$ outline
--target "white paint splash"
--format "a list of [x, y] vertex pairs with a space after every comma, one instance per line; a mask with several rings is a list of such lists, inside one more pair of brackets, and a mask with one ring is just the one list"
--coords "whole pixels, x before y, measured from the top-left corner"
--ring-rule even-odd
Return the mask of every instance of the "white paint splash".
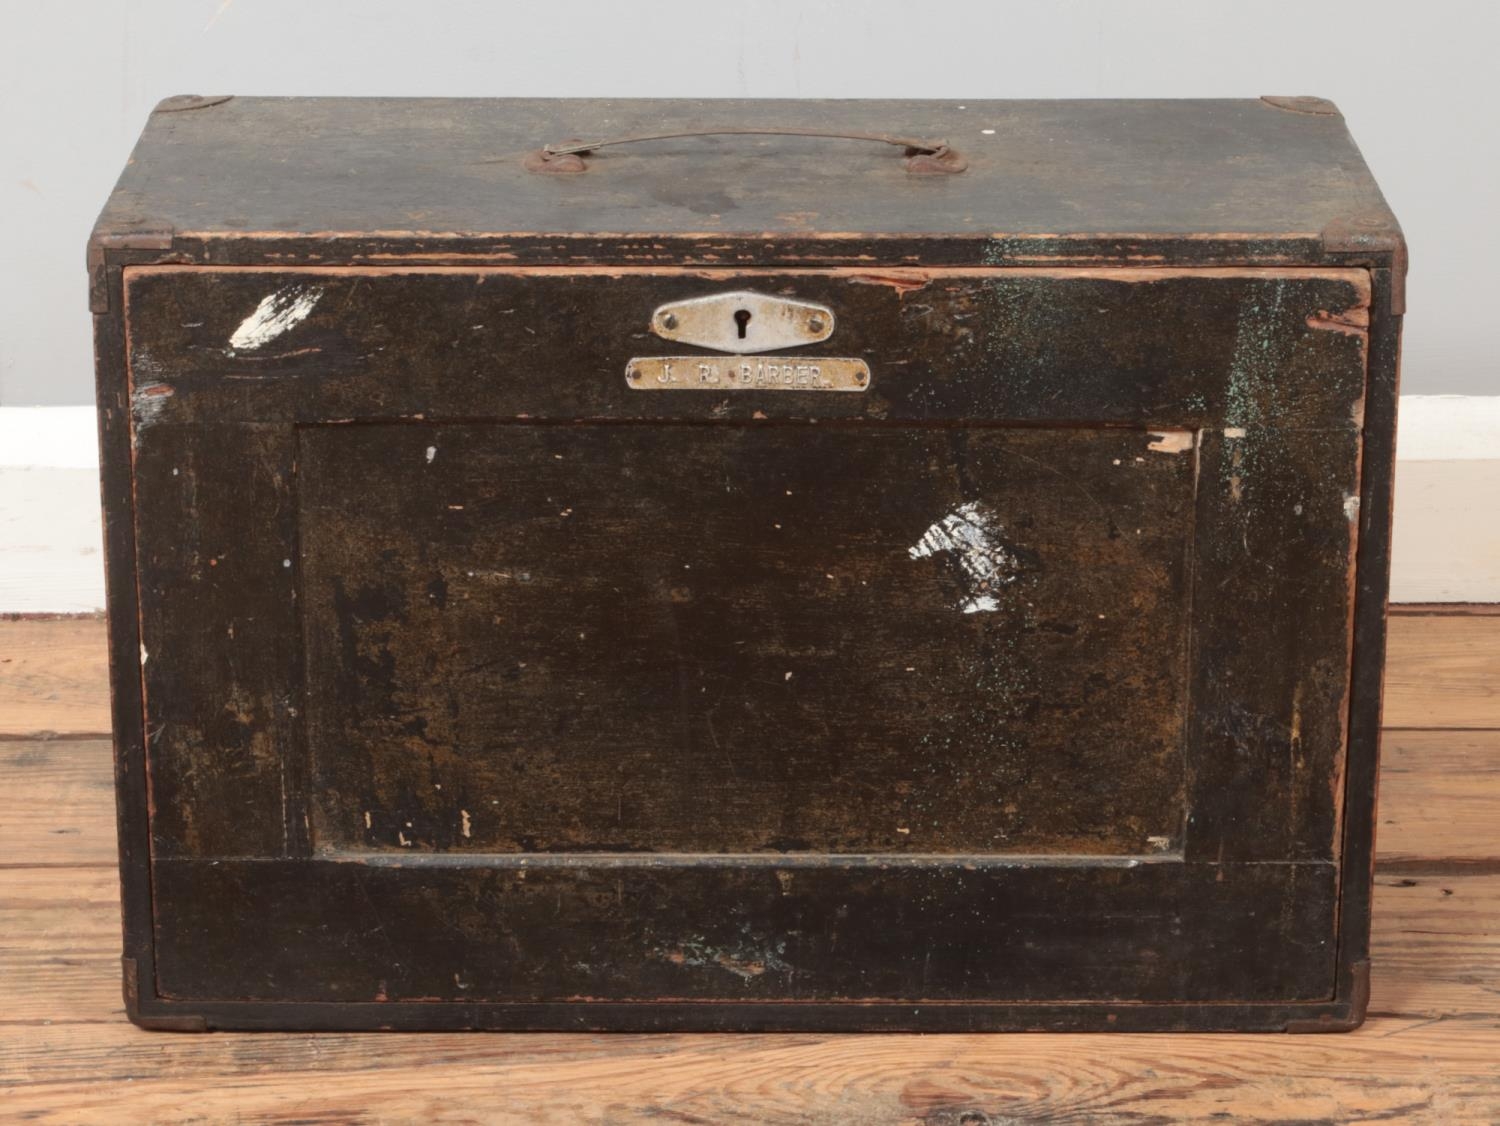
[[131, 397], [132, 415], [138, 429], [143, 429], [154, 423], [167, 408], [169, 399], [174, 393], [174, 388], [166, 383], [158, 382], [149, 382], [137, 386], [133, 391]]
[[256, 351], [293, 328], [309, 316], [321, 297], [324, 290], [320, 286], [290, 285], [278, 290], [262, 299], [254, 311], [243, 321], [229, 339], [230, 352]]
[[1178, 454], [1192, 450], [1195, 442], [1195, 435], [1190, 431], [1179, 430], [1177, 431], [1155, 432], [1150, 435], [1153, 440], [1149, 444], [1148, 449], [1155, 452], [1171, 454]]
[[928, 528], [916, 545], [908, 549], [910, 558], [916, 560], [947, 552], [955, 555], [970, 596], [960, 602], [959, 609], [966, 614], [997, 611], [1000, 606], [992, 591], [1017, 579], [1019, 560], [998, 541], [1003, 530], [991, 511], [978, 502], [967, 502]]
[[1356, 494], [1345, 494], [1343, 505], [1343, 511], [1347, 520], [1354, 521], [1358, 515], [1360, 503], [1360, 497]]

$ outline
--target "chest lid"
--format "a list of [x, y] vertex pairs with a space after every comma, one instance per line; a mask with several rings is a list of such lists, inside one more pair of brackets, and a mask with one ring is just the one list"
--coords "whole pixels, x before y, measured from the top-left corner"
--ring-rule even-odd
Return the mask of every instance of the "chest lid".
[[[1012, 101], [272, 98], [170, 98], [158, 107], [95, 232], [95, 248], [171, 248], [195, 261], [213, 244], [216, 262], [370, 262], [451, 260], [569, 264], [587, 263], [1035, 265], [1188, 265], [1391, 264], [1400, 254], [1400, 233], [1336, 108], [1322, 99]], [[587, 170], [570, 176], [538, 172], [537, 167]]]

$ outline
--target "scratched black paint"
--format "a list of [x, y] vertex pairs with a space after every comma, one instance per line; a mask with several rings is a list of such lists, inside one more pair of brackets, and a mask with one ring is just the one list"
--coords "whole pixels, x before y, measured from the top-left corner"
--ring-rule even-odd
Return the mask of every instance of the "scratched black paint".
[[[1188, 556], [1195, 454], [1154, 452], [1143, 430], [460, 425], [318, 427], [301, 433], [301, 601], [309, 667], [308, 717], [317, 847], [438, 850], [970, 852], [1150, 854], [1177, 843], [1182, 829]], [[1004, 562], [989, 581], [964, 571], [965, 542], [913, 559], [911, 552], [930, 527], [977, 502], [988, 526], [961, 525], [991, 544]], [[419, 593], [437, 585], [447, 592], [440, 605]]]
[[[1367, 997], [1368, 880], [1402, 245], [1338, 118], [1261, 103], [973, 103], [962, 119], [947, 105], [793, 103], [791, 124], [952, 134], [990, 120], [994, 147], [961, 143], [971, 168], [936, 185], [851, 148], [846, 168], [798, 140], [763, 185], [764, 141], [598, 155], [586, 177], [531, 177], [507, 154], [569, 132], [600, 103], [231, 101], [157, 116], [91, 244], [111, 598], [129, 1011], [149, 1027], [1342, 1028], [1358, 1022]], [[837, 310], [836, 352], [869, 360], [875, 377], [865, 393], [631, 394], [624, 362], [659, 349], [646, 320], [658, 303], [742, 287], [794, 294]], [[967, 502], [984, 502], [1010, 571], [993, 608], [962, 613], [972, 580], [952, 554], [909, 557], [924, 529]], [[291, 286], [319, 296], [295, 323], [248, 348], [226, 346], [262, 301]], [[614, 103], [627, 132], [703, 113], [697, 104]], [[673, 194], [674, 166], [689, 159], [708, 191]], [[246, 192], [278, 150], [276, 189]], [[749, 121], [756, 106], [724, 103], [725, 121]]]

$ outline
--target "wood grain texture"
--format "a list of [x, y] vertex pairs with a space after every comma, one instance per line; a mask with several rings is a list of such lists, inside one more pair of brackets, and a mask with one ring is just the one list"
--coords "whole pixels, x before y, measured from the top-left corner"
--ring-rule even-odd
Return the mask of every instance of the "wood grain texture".
[[1386, 727], [1435, 727], [1500, 729], [1500, 616], [1485, 614], [1458, 614], [1438, 616], [1391, 616], [1388, 643], [1384, 723]]
[[[0, 1016], [0, 1061], [8, 1061], [17, 1048], [13, 1038], [19, 1034], [3, 1026], [17, 1024], [62, 1024], [125, 1020], [119, 981], [120, 924], [118, 876], [111, 866], [0, 868], [0, 976], [5, 1004]], [[0, 1090], [5, 1082], [6, 1062], [0, 1062]]]
[[[1133, 430], [737, 427], [415, 425], [314, 427], [300, 438], [300, 602], [304, 615], [313, 838], [320, 849], [487, 853], [556, 851], [1137, 854], [1164, 851], [1182, 836], [1188, 559], [1196, 453], [1152, 453], [1150, 433]], [[976, 575], [957, 563], [954, 534], [984, 537]], [[185, 748], [178, 769], [201, 779], [212, 767]], [[157, 811], [194, 797], [157, 786]], [[214, 854], [164, 842], [173, 855]], [[706, 481], [727, 503], [703, 503]]]
[[495, 1037], [236, 1035], [126, 1043], [104, 1026], [29, 1029], [6, 1101], [8, 1113], [45, 1122], [82, 1123], [314, 1122], [319, 1123], [748, 1123], [794, 1126], [972, 1126], [993, 1123], [1161, 1123], [1214, 1120], [1262, 1123], [1320, 1123], [1387, 1120], [1444, 1123], [1490, 1123], [1500, 1111], [1500, 1030], [1491, 1017], [1436, 1021], [1390, 1018], [1359, 1037], [1325, 1037], [1292, 1043], [1276, 1038], [1115, 1035], [1105, 1049], [1081, 1036], [1012, 1035], [999, 1042], [985, 1036], [610, 1036], [515, 1035]]
[[[1360, 468], [1376, 419], [1374, 281], [1366, 269], [907, 269], [897, 278], [846, 270], [373, 268], [344, 263], [311, 270], [134, 266], [124, 272], [130, 363], [100, 362], [101, 390], [132, 396], [134, 553], [116, 587], [137, 591], [141, 633], [112, 645], [116, 692], [144, 701], [145, 765], [122, 775], [150, 795], [150, 950], [144, 864], [125, 899], [143, 1019], [275, 1027], [762, 1028], [1284, 1027], [1300, 1018], [1346, 1019], [1369, 916], [1367, 876], [1338, 876], [1342, 803], [1365, 818], [1347, 831], [1353, 872], [1366, 874], [1375, 726], [1350, 727], [1350, 709], [1372, 713], [1379, 679], [1350, 688]], [[873, 361], [869, 394], [637, 395], [621, 379], [655, 305], [752, 284], [837, 306], [840, 348]], [[963, 523], [962, 547], [918, 548], [952, 521]], [[297, 311], [282, 332], [255, 335], [268, 310]], [[796, 880], [747, 858], [787, 854]], [[996, 853], [1046, 858], [1002, 873]], [[441, 853], [455, 865], [377, 862]]]
[[0, 806], [0, 868], [88, 865], [114, 867], [117, 861], [111, 742], [107, 739], [79, 740], [0, 741], [0, 783], [3, 787], [4, 804]]
[[1500, 809], [1500, 731], [1428, 730], [1386, 731], [1383, 741], [1379, 788], [1376, 841], [1379, 869], [1383, 873], [1430, 868], [1442, 865], [1484, 866], [1500, 854], [1500, 835], [1495, 828]]
[[[0, 778], [7, 794], [0, 865], [0, 1091], [6, 1117], [59, 1123], [196, 1122], [702, 1122], [972, 1126], [996, 1122], [1151, 1123], [1209, 1119], [1320, 1123], [1382, 1119], [1438, 1123], [1494, 1122], [1500, 1115], [1500, 845], [1491, 827], [1500, 813], [1500, 732], [1403, 731], [1386, 733], [1380, 809], [1380, 860], [1424, 867], [1379, 874], [1375, 885], [1372, 1017], [1357, 1034], [1328, 1037], [1226, 1036], [906, 1035], [168, 1035], [143, 1033], [125, 1022], [118, 986], [118, 888], [109, 833], [113, 817], [108, 740], [0, 743]], [[102, 652], [102, 622], [87, 622], [71, 642], [74, 667], [82, 651]], [[1391, 669], [1450, 698], [1421, 666]], [[1434, 617], [1408, 618], [1417, 642]], [[103, 697], [102, 675], [89, 689]]]
[[[1326, 999], [1332, 978], [1332, 922], [1338, 869], [1325, 862], [1235, 865], [955, 864], [945, 856], [909, 863], [804, 861], [799, 867], [727, 863], [547, 863], [547, 857], [466, 866], [261, 858], [159, 860], [153, 869], [156, 979], [161, 996], [184, 1001], [411, 1002], [513, 1003], [510, 1011], [476, 1010], [459, 1018], [460, 1027], [654, 1028], [654, 1004], [678, 1002], [670, 1016], [702, 1029], [806, 1030], [842, 1004], [844, 1027], [933, 1028], [964, 1005], [1093, 1001], [1128, 1010], [1115, 1018], [1129, 1028], [1132, 1002], [1263, 1003]], [[1017, 1009], [1014, 1023], [1043, 1028], [1076, 1020], [1077, 1006], [1060, 1016]], [[637, 1002], [616, 1011], [563, 1011], [578, 999]], [[1262, 1009], [1238, 1027], [1284, 1026], [1286, 1018]], [[244, 1027], [244, 1012], [211, 1016], [212, 1027]], [[440, 1008], [421, 1004], [413, 1014], [442, 1028]], [[298, 1012], [326, 1027], [329, 1016], [304, 1006]], [[989, 1010], [966, 1027], [993, 1028]], [[629, 905], [615, 916], [599, 911], [600, 903]], [[390, 1014], [373, 1018], [367, 1005], [358, 1019], [395, 1023]], [[722, 1001], [721, 1011], [690, 1004]]]
[[[1270, 270], [908, 269], [894, 274], [848, 269], [720, 271], [607, 267], [521, 272], [506, 268], [278, 269], [145, 266], [127, 269], [124, 280], [130, 333], [129, 386], [137, 443], [147, 449], [174, 426], [464, 419], [590, 420], [807, 421], [1124, 425], [1152, 429], [1241, 428], [1247, 502], [1258, 473], [1258, 430], [1357, 430], [1365, 397], [1371, 287], [1367, 270]], [[869, 359], [874, 373], [867, 394], [829, 394], [741, 389], [729, 394], [631, 392], [624, 381], [627, 363], [663, 342], [640, 329], [657, 304], [749, 288], [796, 295], [838, 309], [837, 353]], [[260, 303], [316, 298], [292, 328], [253, 350], [225, 348]], [[1333, 332], [1319, 316], [1331, 312], [1351, 323]], [[124, 386], [125, 372], [113, 371], [110, 386]], [[566, 378], [537, 378], [539, 372], [568, 372]]]
[[[1177, 244], [1203, 241], [1184, 234], [1257, 242], [1314, 232], [1357, 213], [1389, 214], [1338, 113], [1289, 112], [1259, 100], [968, 101], [960, 113], [948, 100], [755, 100], [237, 98], [197, 110], [155, 113], [100, 222], [99, 236], [152, 229], [231, 238], [302, 232], [323, 243], [362, 232], [425, 231], [451, 241], [460, 233], [488, 233], [508, 247], [518, 232], [570, 232], [538, 238], [564, 244], [623, 230], [660, 236], [752, 232], [751, 245], [802, 235], [841, 245], [862, 237], [947, 231], [950, 239], [983, 236], [994, 254], [1011, 251], [1001, 232], [1143, 232]], [[867, 143], [781, 136], [687, 138], [604, 149], [584, 176], [535, 175], [523, 169], [522, 154], [575, 135], [591, 140], [717, 127], [765, 126], [949, 137], [969, 161], [962, 176], [912, 177], [904, 171], [898, 150]], [[275, 192], [248, 190], [264, 180], [267, 154], [275, 154]], [[648, 250], [655, 239], [613, 236]]]
[[0, 620], [0, 736], [33, 734], [43, 732], [63, 734], [105, 733], [110, 730], [108, 669], [103, 620], [91, 617], [48, 620]]

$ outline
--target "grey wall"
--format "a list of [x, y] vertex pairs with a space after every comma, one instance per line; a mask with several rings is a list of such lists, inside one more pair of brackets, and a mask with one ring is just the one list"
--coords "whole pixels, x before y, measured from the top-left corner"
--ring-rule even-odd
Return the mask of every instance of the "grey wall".
[[1338, 101], [1406, 230], [1413, 249], [1405, 373], [1407, 392], [1499, 394], [1492, 296], [1482, 270], [1500, 258], [1495, 182], [1500, 163], [1495, 77], [1500, 5], [1488, 0], [1323, 2], [1319, 0], [1017, 0], [1011, 3], [947, 0], [781, 0], [503, 3], [492, 0], [6, 0], [0, 11], [0, 248], [0, 404], [83, 403], [91, 400], [91, 355], [82, 266], [85, 235], [152, 104], [172, 93], [605, 96], [1037, 97], [1322, 95]]

